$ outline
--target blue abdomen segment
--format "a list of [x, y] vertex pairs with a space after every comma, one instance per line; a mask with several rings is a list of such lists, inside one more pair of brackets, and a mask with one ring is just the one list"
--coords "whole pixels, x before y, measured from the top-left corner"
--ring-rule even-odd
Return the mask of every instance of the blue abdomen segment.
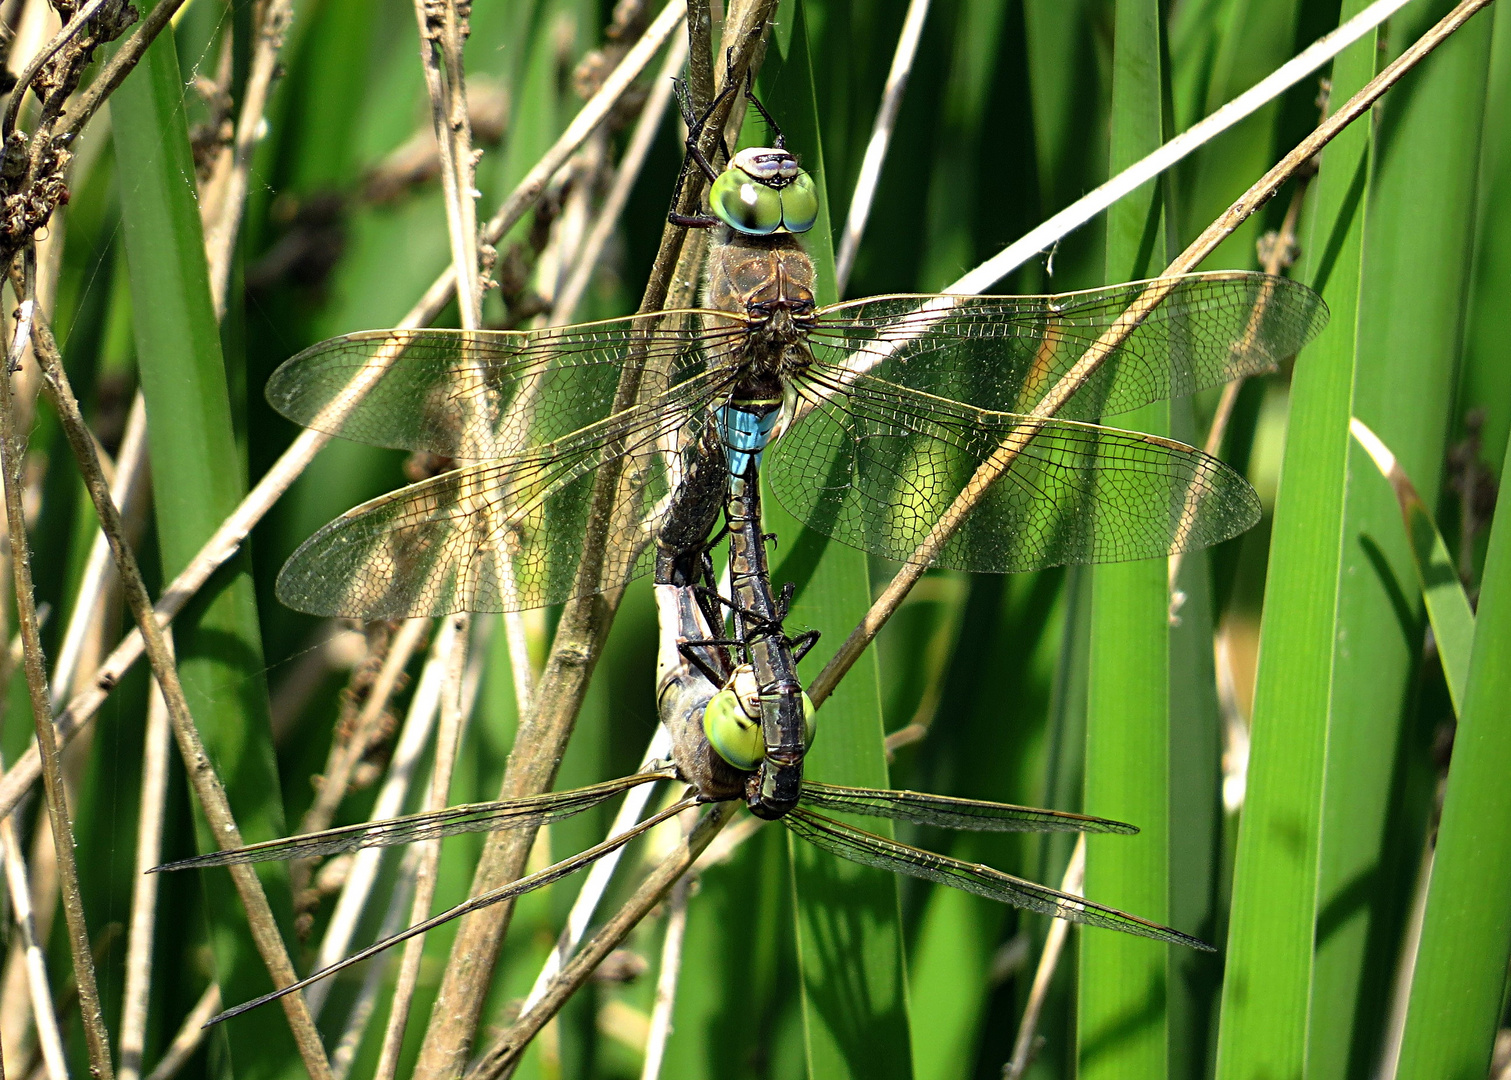
[[779, 403], [762, 403], [755, 410], [732, 404], [718, 409], [720, 436], [726, 448], [729, 472], [733, 476], [744, 476], [752, 460], [759, 466], [762, 451], [769, 441], [780, 412]]

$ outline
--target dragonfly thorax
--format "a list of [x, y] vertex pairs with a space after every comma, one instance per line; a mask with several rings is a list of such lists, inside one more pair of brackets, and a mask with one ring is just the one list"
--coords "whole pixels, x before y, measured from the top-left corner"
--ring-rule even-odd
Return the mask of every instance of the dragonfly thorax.
[[731, 352], [726, 362], [739, 365], [754, 374], [768, 373], [782, 378], [800, 374], [812, 362], [806, 340], [814, 324], [814, 266], [799, 242], [793, 236], [751, 237], [724, 229], [709, 253], [703, 303], [708, 308], [745, 317], [749, 324], [740, 348]]

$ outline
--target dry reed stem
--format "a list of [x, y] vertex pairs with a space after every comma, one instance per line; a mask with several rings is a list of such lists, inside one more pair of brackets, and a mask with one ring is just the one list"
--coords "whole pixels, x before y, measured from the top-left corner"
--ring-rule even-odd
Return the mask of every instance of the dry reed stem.
[[[1002, 1071], [1003, 1080], [1021, 1080], [1036, 1054], [1036, 1034], [1044, 1003], [1072, 924], [1060, 919], [1053, 919], [1050, 924], [1015, 1041], [1011, 1058]], [[1086, 835], [1080, 834], [1060, 884], [1060, 892], [1080, 896], [1083, 892], [1086, 851]]]
[[430, 619], [406, 619], [390, 640], [379, 671], [368, 691], [349, 738], [333, 749], [311, 805], [301, 820], [298, 833], [310, 833], [322, 831], [330, 827], [340, 803], [346, 796], [354, 769], [371, 748], [381, 729], [382, 719], [411, 657], [422, 642], [430, 624]]
[[89, 935], [79, 886], [75, 841], [60, 764], [60, 746], [50, 723], [52, 710], [30, 566], [30, 554], [22, 496], [25, 467], [25, 444], [14, 424], [11, 374], [32, 337], [35, 300], [30, 296], [35, 284], [33, 251], [25, 251], [20, 312], [5, 372], [0, 372], [0, 473], [3, 479], [17, 620], [24, 649], [23, 666], [37, 735], [48, 813], [57, 859], [61, 894], [91, 1071], [100, 1080], [113, 1080], [114, 1073], [95, 974]]
[[[422, 811], [443, 811], [449, 803], [449, 793], [457, 752], [470, 710], [464, 698], [463, 682], [472, 620], [469, 615], [452, 615], [437, 640], [445, 671], [440, 702], [440, 715], [430, 790]], [[406, 941], [375, 1075], [376, 1080], [392, 1080], [397, 1076], [404, 1035], [418, 982], [425, 938], [422, 934]], [[439, 838], [419, 844], [410, 921], [417, 924], [428, 917], [435, 898], [441, 842]]]
[[1032, 419], [1012, 431], [991, 457], [978, 468], [972, 478], [872, 606], [810, 687], [810, 694], [816, 706], [825, 699], [874, 638], [985, 491], [1008, 470], [1042, 425], [1041, 421], [1052, 416], [1099, 365], [1173, 289], [1177, 276], [1191, 271], [1348, 125], [1364, 114], [1389, 89], [1473, 15], [1494, 0], [1465, 0], [1422, 36], [1254, 184], [1181, 253], [1072, 368], [1029, 415]]
[[[133, 552], [125, 540], [119, 513], [110, 496], [96, 454], [49, 328], [38, 315], [34, 332], [36, 350], [47, 385], [113, 554], [129, 609], [144, 635], [149, 660], [164, 697], [189, 780], [218, 844], [223, 848], [242, 846], [243, 842], [223, 788], [194, 725], [173, 658], [157, 622]], [[259, 879], [249, 867], [232, 867], [232, 878], [247, 914], [255, 945], [276, 986], [292, 983], [295, 973]], [[302, 998], [289, 998], [284, 1008], [302, 1059], [313, 1078], [329, 1077], [329, 1070], [319, 1038]]]
[[[41, 944], [32, 899], [32, 890], [26, 867], [26, 859], [17, 835], [14, 821], [8, 817], [0, 820], [0, 844], [3, 848], [7, 889], [11, 900], [12, 918], [18, 930], [18, 940], [30, 1006], [45, 1071], [49, 1080], [64, 1080], [68, 1076], [67, 1063], [47, 971], [47, 958]], [[19, 1053], [23, 1048], [18, 1038], [8, 1042], [20, 1065]], [[0, 1049], [0, 1068], [3, 1068], [3, 1049]]]
[[[149, 872], [162, 861], [161, 849], [168, 784], [171, 737], [167, 707], [155, 683], [150, 695], [143, 747], [142, 775], [134, 866], [135, 874], [129, 923], [119, 1048], [120, 1080], [136, 1080], [142, 1073], [149, 1008], [158, 893], [160, 876]], [[165, 643], [172, 647], [171, 633], [165, 632]]]
[[716, 803], [698, 819], [697, 824], [644, 880], [633, 895], [572, 960], [555, 979], [536, 1007], [521, 1016], [466, 1074], [468, 1080], [498, 1080], [511, 1074], [526, 1046], [543, 1025], [559, 1011], [569, 997], [589, 979], [598, 965], [662, 899], [739, 809], [735, 802]]
[[687, 907], [693, 880], [685, 875], [676, 880], [667, 903], [666, 925], [655, 996], [645, 1051], [641, 1080], [658, 1080], [665, 1052], [673, 1027], [672, 1022], [681, 965], [687, 918]]
[[915, 58], [929, 6], [929, 0], [910, 0], [895, 50], [873, 127], [856, 180], [836, 258], [836, 296], [843, 298], [872, 206], [881, 171]]
[[187, 1064], [204, 1040], [207, 1032], [206, 1024], [210, 1017], [219, 1009], [220, 997], [218, 985], [212, 983], [203, 993], [174, 1037], [162, 1059], [148, 1076], [146, 1080], [170, 1080]]

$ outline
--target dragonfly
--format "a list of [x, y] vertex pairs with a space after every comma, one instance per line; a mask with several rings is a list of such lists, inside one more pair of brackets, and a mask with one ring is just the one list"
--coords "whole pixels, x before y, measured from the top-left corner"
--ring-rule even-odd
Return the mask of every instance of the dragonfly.
[[[1098, 425], [1095, 420], [1277, 367], [1319, 332], [1328, 314], [1318, 294], [1288, 279], [1243, 272], [1201, 273], [1047, 296], [896, 294], [816, 306], [813, 265], [799, 237], [816, 220], [816, 191], [778, 133], [774, 146], [738, 151], [722, 171], [695, 159], [712, 181], [709, 215], [683, 221], [713, 230], [703, 306], [570, 326], [517, 330], [393, 329], [355, 333], [321, 342], [284, 362], [266, 386], [273, 408], [302, 425], [372, 445], [428, 452], [458, 461], [461, 467], [359, 505], [318, 530], [288, 559], [277, 580], [277, 596], [297, 611], [367, 620], [535, 608], [614, 589], [652, 570], [683, 472], [684, 450], [714, 433], [728, 446], [730, 477], [743, 475], [743, 455], [765, 454], [761, 472], [776, 500], [817, 532], [879, 556], [975, 572], [1008, 572], [1165, 556], [1230, 539], [1257, 521], [1260, 502], [1245, 480], [1223, 463], [1174, 440]], [[595, 520], [594, 491], [605, 475], [616, 480], [612, 514]], [[592, 573], [579, 572], [587, 537], [602, 555]]]
[[[437, 914], [290, 985], [219, 1013], [210, 1023], [225, 1020], [299, 990], [455, 918], [563, 879], [684, 811], [712, 803], [748, 799], [748, 792], [759, 783], [757, 773], [734, 761], [762, 754], [761, 703], [748, 644], [718, 637], [709, 621], [707, 586], [661, 584], [655, 589], [665, 628], [658, 656], [657, 696], [660, 718], [670, 737], [671, 757], [628, 776], [582, 788], [514, 800], [478, 803], [322, 831], [199, 856], [154, 868], [165, 871], [320, 857], [483, 831], [538, 826], [572, 817], [643, 784], [666, 780], [688, 784], [686, 793], [632, 827], [566, 859]], [[832, 785], [802, 779], [799, 797], [780, 820], [800, 838], [841, 858], [934, 882], [1050, 916], [1207, 951], [1213, 947], [1171, 928], [983, 865], [964, 862], [861, 829], [829, 815], [843, 813], [969, 831], [1138, 833], [1134, 825], [1075, 813], [909, 791]], [[748, 612], [747, 617], [800, 656], [805, 646], [766, 620]], [[739, 599], [720, 597], [721, 607], [738, 610]], [[812, 742], [812, 710], [805, 738]]]

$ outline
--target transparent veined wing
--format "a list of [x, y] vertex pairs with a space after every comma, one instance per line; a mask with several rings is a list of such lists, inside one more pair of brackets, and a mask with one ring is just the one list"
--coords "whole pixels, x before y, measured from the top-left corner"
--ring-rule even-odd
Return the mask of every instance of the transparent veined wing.
[[326, 340], [292, 357], [276, 370], [266, 386], [266, 398], [277, 411], [300, 425], [368, 444], [477, 460], [525, 454], [610, 416], [627, 362], [643, 367], [643, 401], [697, 373], [706, 362], [715, 367], [736, 349], [747, 327], [743, 320], [716, 312], [671, 311], [597, 323], [516, 331], [472, 331], [437, 329], [398, 329], [363, 332]]
[[863, 376], [841, 386], [808, 385], [813, 409], [767, 451], [767, 474], [776, 497], [794, 516], [841, 542], [893, 560], [906, 560], [937, 530], [954, 528], [933, 561], [938, 565], [974, 572], [1022, 572], [1050, 566], [1135, 560], [1205, 547], [1238, 535], [1259, 520], [1260, 504], [1249, 483], [1223, 463], [1174, 440], [1083, 423], [980, 410]]
[[674, 770], [666, 769], [624, 777], [588, 787], [515, 800], [460, 805], [440, 810], [378, 821], [360, 823], [206, 854], [153, 868], [157, 872], [227, 865], [320, 857], [372, 847], [384, 847], [469, 833], [539, 825], [565, 819], [598, 805], [639, 784], [675, 778]]
[[[368, 620], [442, 615], [460, 611], [489, 612], [525, 610], [621, 586], [652, 568], [652, 539], [676, 479], [667, 473], [668, 448], [699, 437], [698, 429], [711, 421], [706, 405], [726, 379], [724, 371], [697, 374], [678, 388], [527, 453], [466, 466], [364, 503], [322, 527], [292, 555], [278, 576], [276, 593], [286, 606], [313, 614]], [[593, 522], [589, 517], [600, 470], [622, 461], [618, 496], [609, 521]], [[577, 581], [579, 564], [589, 544], [602, 544], [602, 569], [596, 581]]]
[[781, 819], [795, 834], [819, 848], [850, 861], [938, 883], [1018, 907], [1083, 924], [1102, 927], [1206, 951], [1214, 951], [1210, 945], [1166, 926], [978, 864], [971, 864], [894, 841], [803, 810], [800, 806]]
[[961, 401], [993, 412], [1031, 412], [1154, 283], [1169, 293], [1132, 328], [1054, 414], [1065, 419], [1092, 420], [1272, 369], [1299, 350], [1325, 326], [1328, 312], [1320, 296], [1299, 282], [1255, 273], [1221, 272], [1121, 284], [1087, 291], [1041, 296], [894, 295], [852, 301], [822, 309], [811, 338], [815, 361], [831, 382], [866, 373], [933, 396]]
[[1126, 823], [1066, 812], [944, 796], [906, 790], [891, 790], [838, 786], [805, 780], [802, 789], [802, 804], [809, 807], [891, 819], [958, 830], [1012, 832], [1083, 832], [1136, 834], [1139, 829]]

